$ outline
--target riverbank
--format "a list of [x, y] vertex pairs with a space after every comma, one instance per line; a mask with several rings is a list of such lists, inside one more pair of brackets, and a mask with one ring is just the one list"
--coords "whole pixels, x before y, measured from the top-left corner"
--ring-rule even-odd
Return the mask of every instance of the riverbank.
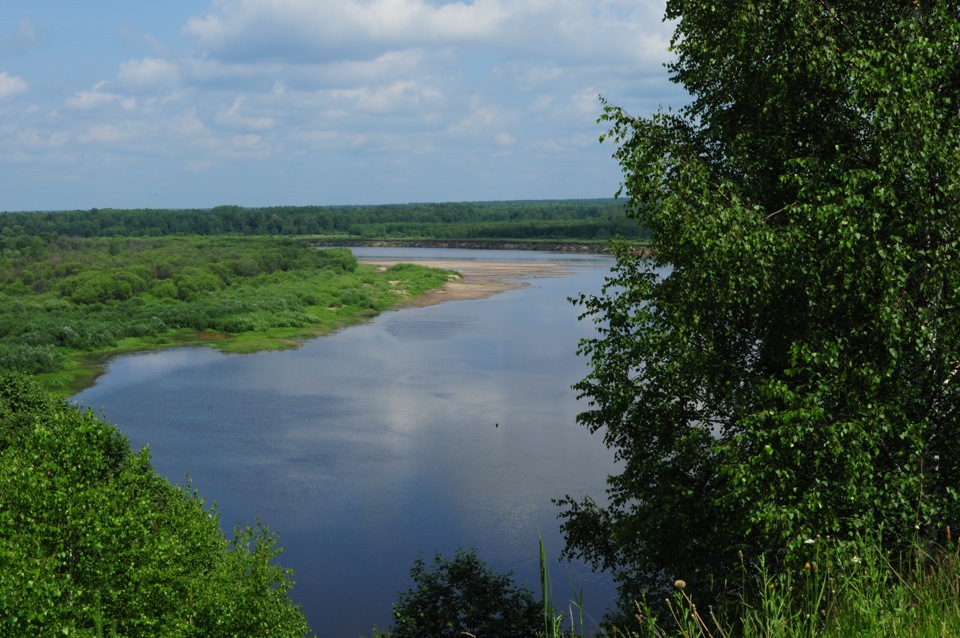
[[399, 263], [415, 263], [422, 266], [452, 271], [458, 274], [450, 278], [446, 284], [425, 292], [405, 305], [417, 307], [430, 305], [447, 301], [482, 299], [499, 293], [529, 285], [521, 281], [533, 278], [558, 277], [568, 273], [570, 269], [568, 265], [557, 263], [547, 263], [459, 260], [428, 260], [368, 259], [358, 258], [358, 262], [375, 266], [382, 272]]
[[[374, 278], [361, 277], [354, 287], [375, 303], [365, 302], [357, 306], [331, 306], [325, 301], [304, 309], [312, 320], [300, 315], [298, 325], [289, 325], [287, 321], [276, 321], [271, 327], [230, 332], [212, 326], [202, 329], [181, 328], [160, 334], [125, 338], [104, 349], [69, 354], [59, 370], [38, 374], [40, 380], [47, 388], [61, 395], [73, 395], [94, 384], [110, 360], [122, 355], [172, 347], [197, 346], [212, 347], [228, 353], [246, 353], [299, 347], [307, 340], [324, 336], [341, 329], [367, 322], [384, 311], [426, 306], [449, 301], [480, 299], [525, 286], [530, 279], [561, 276], [569, 271], [569, 266], [559, 263], [490, 262], [470, 260], [407, 260], [357, 259], [358, 263], [376, 270]], [[435, 280], [428, 283], [420, 277], [425, 273], [412, 277], [410, 273], [392, 274], [391, 267], [403, 263], [415, 264], [446, 275], [443, 284]], [[299, 289], [313, 287], [312, 278], [300, 280]], [[288, 289], [282, 298], [291, 299], [295, 294]], [[261, 288], [257, 296], [265, 296], [268, 290]]]
[[305, 340], [365, 321], [381, 312], [405, 305], [427, 291], [445, 284], [454, 273], [412, 265], [384, 270], [359, 263], [346, 249], [317, 250], [305, 244], [277, 238], [183, 237], [120, 240], [55, 238], [36, 245], [36, 250], [17, 253], [0, 280], [0, 369], [13, 369], [35, 375], [47, 389], [68, 396], [92, 384], [108, 359], [125, 353], [186, 345], [204, 345], [233, 353], [297, 347]]
[[458, 300], [482, 298], [526, 285], [531, 279], [564, 275], [571, 265], [561, 258], [543, 262], [479, 261], [472, 258], [363, 260], [344, 249], [317, 250], [307, 243], [265, 238], [205, 238], [98, 240], [56, 239], [29, 253], [21, 253], [0, 284], [7, 297], [0, 307], [0, 369], [11, 368], [35, 374], [47, 388], [57, 393], [71, 395], [94, 383], [107, 360], [126, 353], [189, 345], [204, 345], [234, 354], [297, 347], [307, 340], [366, 321], [386, 310]]
[[481, 250], [522, 250], [590, 254], [611, 254], [609, 240], [592, 240], [588, 241], [566, 240], [473, 240], [469, 239], [449, 240], [421, 239], [372, 239], [366, 240], [349, 237], [325, 238], [321, 240], [324, 245], [340, 247], [372, 247], [435, 248]]

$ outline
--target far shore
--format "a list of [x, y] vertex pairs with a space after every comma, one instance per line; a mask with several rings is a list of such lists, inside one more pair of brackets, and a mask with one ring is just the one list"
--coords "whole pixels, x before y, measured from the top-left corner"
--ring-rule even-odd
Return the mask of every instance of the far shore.
[[414, 263], [428, 267], [453, 271], [459, 274], [442, 287], [425, 292], [407, 306], [428, 306], [446, 301], [482, 299], [504, 291], [516, 289], [529, 285], [523, 281], [533, 278], [541, 278], [562, 276], [570, 271], [572, 267], [568, 264], [545, 262], [519, 262], [463, 260], [371, 259], [358, 258], [358, 262], [378, 266], [384, 269], [398, 263]]
[[[368, 320], [368, 315], [340, 319], [334, 324], [302, 329], [275, 329], [266, 334], [251, 332], [232, 335], [203, 331], [197, 332], [187, 329], [177, 331], [156, 342], [139, 339], [129, 339], [122, 345], [103, 351], [76, 355], [65, 369], [46, 376], [58, 379], [51, 388], [63, 395], [73, 395], [93, 384], [98, 376], [104, 372], [106, 362], [120, 355], [179, 346], [209, 345], [223, 351], [240, 353], [299, 347], [306, 339], [320, 337], [342, 328]], [[482, 299], [502, 292], [528, 286], [530, 279], [562, 276], [571, 270], [571, 264], [547, 262], [524, 262], [411, 259], [369, 259], [358, 258], [357, 262], [378, 267], [383, 270], [397, 263], [415, 263], [428, 267], [452, 271], [449, 281], [441, 287], [429, 290], [397, 307], [422, 307], [448, 301]]]

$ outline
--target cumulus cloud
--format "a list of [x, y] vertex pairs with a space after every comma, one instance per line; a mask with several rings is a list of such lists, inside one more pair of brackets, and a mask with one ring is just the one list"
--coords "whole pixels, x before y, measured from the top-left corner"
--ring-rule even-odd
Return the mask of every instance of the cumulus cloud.
[[245, 99], [238, 97], [230, 107], [217, 116], [217, 120], [232, 127], [246, 129], [260, 130], [272, 128], [276, 123], [275, 119], [268, 117], [257, 117], [245, 115], [242, 111]]
[[195, 42], [205, 53], [229, 61], [277, 60], [309, 64], [343, 57], [370, 58], [392, 50], [462, 46], [511, 51], [518, 55], [596, 62], [612, 58], [662, 59], [666, 46], [668, 31], [660, 24], [658, 3], [643, 3], [614, 0], [477, 0], [469, 4], [462, 2], [435, 3], [428, 0], [218, 0], [205, 15], [192, 18], [182, 29], [183, 34]]
[[404, 110], [437, 102], [442, 99], [443, 95], [441, 91], [436, 88], [409, 81], [398, 81], [374, 88], [349, 89], [337, 90], [330, 92], [333, 98], [347, 101], [352, 109], [364, 112], [383, 113], [390, 111]]
[[94, 86], [91, 90], [78, 92], [66, 100], [67, 107], [72, 110], [89, 111], [108, 104], [115, 103], [119, 103], [125, 101], [125, 96], [118, 94], [109, 92], [105, 92], [101, 90], [107, 85], [107, 81], [101, 81]]
[[175, 87], [179, 81], [180, 76], [178, 67], [173, 62], [158, 58], [145, 58], [140, 60], [129, 60], [122, 63], [118, 73], [118, 81], [124, 88], [134, 91], [159, 91]]
[[[210, 0], [194, 4], [196, 13], [151, 24], [156, 33], [127, 35], [121, 57], [83, 57], [88, 52], [45, 37], [51, 26], [36, 30], [30, 22], [0, 24], [0, 54], [15, 51], [30, 71], [0, 70], [0, 104], [7, 119], [0, 124], [0, 147], [24, 161], [53, 161], [54, 155], [84, 159], [94, 145], [101, 158], [122, 154], [124, 166], [151, 165], [146, 175], [175, 165], [184, 171], [240, 171], [277, 164], [276, 175], [299, 175], [312, 165], [330, 178], [324, 196], [344, 201], [359, 197], [381, 201], [457, 197], [494, 197], [584, 195], [612, 191], [620, 173], [598, 142], [599, 93], [638, 115], [653, 110], [676, 90], [662, 72], [671, 28], [660, 21], [664, 0]], [[112, 29], [81, 36], [106, 41], [130, 27], [111, 25], [110, 11], [98, 6], [97, 24]], [[610, 187], [596, 186], [587, 164], [609, 165]], [[68, 60], [44, 67], [34, 59], [43, 41], [45, 61], [55, 46]], [[5, 103], [29, 95], [32, 103], [16, 110]], [[384, 192], [345, 186], [362, 182], [378, 183]], [[559, 179], [560, 164], [579, 168]]]
[[101, 123], [92, 127], [78, 136], [78, 141], [89, 144], [114, 144], [130, 140], [135, 137], [135, 132], [133, 127], [128, 123]]
[[478, 134], [486, 136], [491, 128], [498, 125], [503, 116], [496, 107], [489, 105], [485, 105], [474, 109], [468, 114], [452, 124], [446, 130], [447, 133], [453, 135]]
[[256, 91], [273, 91], [279, 83], [286, 88], [303, 91], [324, 88], [355, 88], [406, 79], [420, 78], [432, 72], [430, 67], [445, 57], [443, 53], [435, 55], [429, 61], [422, 50], [409, 49], [400, 51], [389, 51], [370, 59], [336, 59], [307, 64], [293, 64], [263, 59], [242, 62], [206, 57], [196, 57], [183, 60], [180, 64], [182, 84], [209, 90], [232, 88]]
[[436, 5], [420, 0], [235, 0], [216, 2], [207, 15], [191, 19], [183, 28], [183, 33], [194, 40], [206, 51], [232, 59], [268, 59], [301, 62], [328, 59], [333, 51], [353, 51], [362, 52], [482, 40], [498, 30], [501, 22], [508, 17], [498, 0], [479, 0], [469, 5], [460, 2]]
[[26, 81], [21, 78], [16, 76], [12, 76], [6, 72], [0, 72], [0, 101], [8, 100], [27, 91], [28, 85]]

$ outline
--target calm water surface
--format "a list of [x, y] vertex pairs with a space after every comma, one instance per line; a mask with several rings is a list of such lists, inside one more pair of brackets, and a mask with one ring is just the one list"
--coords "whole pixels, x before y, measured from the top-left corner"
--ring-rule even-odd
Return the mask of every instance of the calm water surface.
[[587, 612], [598, 619], [614, 595], [609, 579], [580, 565], [557, 562], [562, 545], [553, 498], [587, 493], [601, 500], [613, 457], [600, 440], [575, 424], [575, 416], [582, 408], [570, 386], [587, 374], [587, 362], [575, 354], [579, 338], [592, 334], [591, 325], [577, 322], [577, 310], [566, 298], [599, 289], [613, 262], [610, 258], [556, 253], [393, 248], [353, 250], [358, 257], [562, 261], [571, 265], [568, 276], [530, 280], [527, 287], [480, 300], [458, 301], [385, 313], [372, 322], [310, 341], [293, 351], [228, 356], [207, 348], [186, 348], [126, 356], [113, 360], [95, 386], [73, 397], [77, 403], [100, 410], [128, 436], [136, 449], [149, 444], [157, 471], [178, 483], [188, 474], [204, 499], [217, 502], [224, 529], [261, 519], [278, 532], [285, 550], [278, 562], [295, 570], [294, 595], [318, 635], [351, 638], [391, 625], [390, 607], [398, 591], [410, 587], [409, 569], [415, 558], [472, 546], [496, 571], [510, 571], [539, 596], [538, 537], [542, 533], [551, 562], [555, 597], [559, 604], [571, 598], [571, 580], [584, 594]]

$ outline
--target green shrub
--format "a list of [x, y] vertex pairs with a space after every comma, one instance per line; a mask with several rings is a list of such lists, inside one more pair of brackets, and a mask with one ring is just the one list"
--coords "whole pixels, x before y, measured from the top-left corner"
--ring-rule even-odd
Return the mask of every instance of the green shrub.
[[50, 345], [34, 345], [22, 343], [18, 344], [0, 344], [0, 370], [8, 369], [29, 373], [51, 372], [60, 368], [64, 360], [63, 354], [59, 352]]
[[125, 636], [303, 636], [309, 632], [302, 611], [289, 601], [290, 573], [271, 562], [280, 553], [275, 536], [264, 526], [242, 527], [230, 543], [220, 530], [218, 518], [192, 490], [173, 486], [153, 471], [147, 450], [134, 454], [124, 436], [91, 412], [79, 410], [40, 391], [32, 379], [6, 372], [0, 378], [0, 636], [96, 635], [105, 631]]
[[326, 249], [317, 251], [317, 259], [320, 267], [334, 271], [346, 273], [356, 272], [357, 264], [356, 259], [349, 249]]
[[458, 638], [466, 634], [482, 637], [515, 638], [533, 638], [544, 624], [540, 607], [529, 590], [516, 584], [509, 575], [497, 574], [480, 559], [474, 550], [459, 549], [451, 560], [437, 554], [429, 567], [419, 557], [410, 571], [415, 587], [398, 595], [398, 601], [393, 607], [394, 626], [391, 634], [392, 638]]

